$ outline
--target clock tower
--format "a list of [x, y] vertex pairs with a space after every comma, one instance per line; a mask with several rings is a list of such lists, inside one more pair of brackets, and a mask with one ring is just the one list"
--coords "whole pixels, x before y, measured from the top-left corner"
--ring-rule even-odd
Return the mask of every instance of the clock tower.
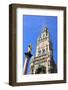
[[52, 43], [50, 39], [50, 33], [48, 31], [48, 27], [45, 27], [42, 32], [40, 36], [38, 37], [37, 41], [36, 52], [36, 56], [32, 58], [31, 63], [31, 73], [34, 74], [47, 73], [56, 73], [57, 71], [56, 65], [53, 59], [53, 50]]

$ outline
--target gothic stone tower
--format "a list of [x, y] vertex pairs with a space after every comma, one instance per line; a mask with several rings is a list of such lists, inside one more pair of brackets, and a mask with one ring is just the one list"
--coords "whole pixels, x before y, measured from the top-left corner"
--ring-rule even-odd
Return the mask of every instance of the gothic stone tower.
[[50, 39], [50, 35], [48, 31], [48, 29], [46, 26], [43, 31], [40, 36], [41, 37], [38, 37], [37, 41], [36, 52], [36, 56], [32, 58], [31, 62], [30, 66], [31, 64], [31, 73], [34, 74], [47, 73], [56, 73], [57, 72], [56, 65], [53, 59], [53, 52], [52, 43]]

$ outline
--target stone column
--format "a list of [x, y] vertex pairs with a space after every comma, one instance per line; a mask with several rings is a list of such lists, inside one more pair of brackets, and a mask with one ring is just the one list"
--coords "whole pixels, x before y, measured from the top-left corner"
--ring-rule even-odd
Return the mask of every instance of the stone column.
[[25, 57], [24, 70], [24, 74], [27, 74], [28, 64], [30, 60], [31, 56], [32, 58], [31, 50], [32, 52], [32, 47], [33, 46], [29, 45], [28, 50], [29, 51], [25, 53]]

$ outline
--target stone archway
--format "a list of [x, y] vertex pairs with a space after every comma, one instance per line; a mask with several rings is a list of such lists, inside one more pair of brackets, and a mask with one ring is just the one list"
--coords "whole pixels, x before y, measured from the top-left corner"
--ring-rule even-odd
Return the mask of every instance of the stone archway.
[[41, 65], [39, 65], [35, 72], [35, 74], [42, 74], [46, 73], [46, 67]]

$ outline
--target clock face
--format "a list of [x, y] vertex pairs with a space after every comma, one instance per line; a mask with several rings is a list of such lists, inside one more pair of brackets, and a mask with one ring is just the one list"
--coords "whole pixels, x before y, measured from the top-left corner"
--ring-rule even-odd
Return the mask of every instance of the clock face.
[[39, 49], [44, 49], [45, 47], [45, 42], [41, 42], [39, 45]]

